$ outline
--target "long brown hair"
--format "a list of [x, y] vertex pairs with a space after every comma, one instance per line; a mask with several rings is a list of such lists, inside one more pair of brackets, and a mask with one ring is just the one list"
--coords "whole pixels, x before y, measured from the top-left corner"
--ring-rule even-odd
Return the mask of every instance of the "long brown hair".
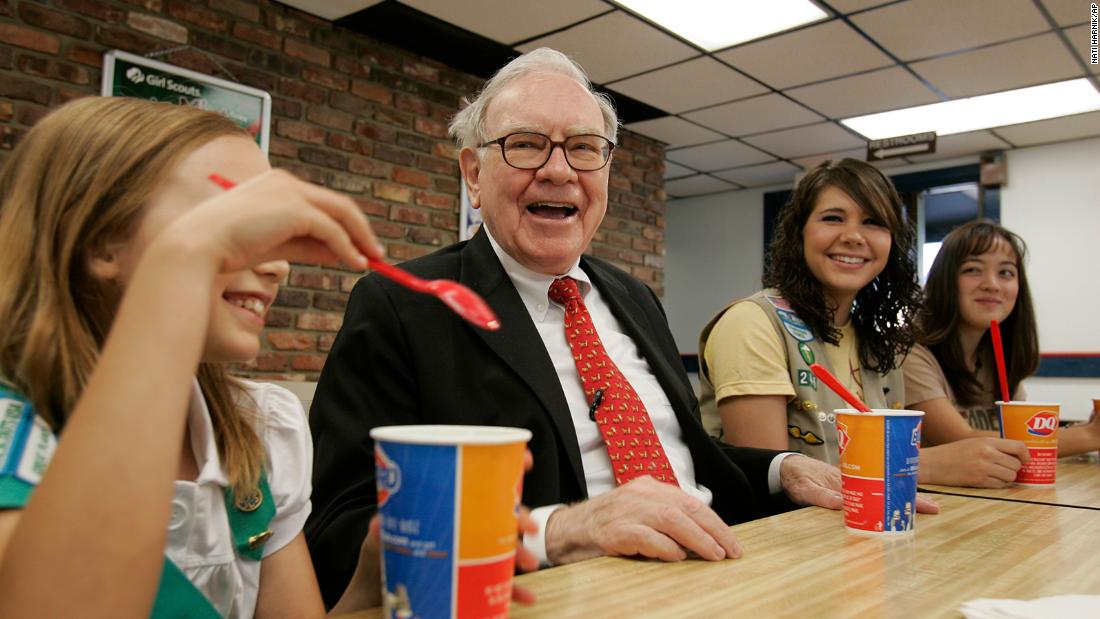
[[[68, 103], [45, 117], [23, 139], [0, 170], [0, 326], [0, 375], [27, 396], [44, 419], [57, 431], [61, 431], [94, 368], [123, 292], [115, 285], [104, 283], [87, 271], [88, 259], [102, 244], [128, 240], [140, 223], [146, 201], [184, 156], [217, 137], [249, 135], [224, 116], [198, 109], [134, 99], [89, 97]], [[239, 489], [257, 484], [263, 462], [264, 448], [248, 420], [255, 407], [242, 406], [244, 392], [221, 365], [203, 363], [197, 372], [211, 415], [218, 451], [232, 484]]]
[[[1018, 280], [1018, 293], [1014, 308], [1000, 326], [1002, 334], [1010, 393], [1015, 393], [1021, 381], [1035, 372], [1039, 363], [1039, 347], [1035, 314], [1025, 269], [1026, 244], [1018, 235], [991, 221], [982, 219], [970, 222], [955, 229], [946, 237], [930, 269], [925, 289], [924, 303], [919, 320], [922, 330], [922, 342], [934, 353], [959, 403], [968, 406], [982, 403], [983, 390], [975, 372], [970, 371], [962, 346], [958, 327], [960, 320], [958, 288], [958, 279], [962, 263], [969, 258], [989, 252], [1000, 241], [1006, 243], [1015, 254]], [[977, 352], [980, 358], [993, 349], [988, 330], [980, 340]]]
[[888, 228], [891, 234], [891, 249], [885, 268], [856, 295], [851, 312], [851, 320], [859, 340], [859, 358], [862, 366], [881, 374], [894, 370], [916, 340], [913, 318], [920, 305], [920, 291], [913, 257], [915, 234], [903, 215], [901, 201], [891, 181], [876, 168], [862, 161], [847, 158], [823, 162], [808, 172], [800, 181], [779, 215], [774, 239], [769, 247], [763, 282], [764, 286], [778, 289], [817, 337], [828, 343], [839, 343], [840, 331], [832, 324], [836, 308], [829, 306], [821, 283], [810, 270], [804, 257], [803, 230], [821, 193], [828, 187], [839, 189]]

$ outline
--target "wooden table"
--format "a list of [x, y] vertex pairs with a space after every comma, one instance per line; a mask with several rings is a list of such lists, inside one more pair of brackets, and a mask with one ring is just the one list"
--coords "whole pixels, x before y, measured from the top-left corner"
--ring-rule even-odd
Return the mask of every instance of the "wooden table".
[[1100, 510], [1100, 466], [1094, 461], [1089, 461], [1079, 458], [1067, 458], [1057, 462], [1056, 483], [1053, 488], [1045, 488], [1014, 486], [1002, 489], [988, 489], [966, 488], [921, 484], [919, 489], [940, 494], [947, 494], [1043, 504], [1095, 509]]
[[[1100, 511], [1038, 504], [992, 501], [978, 497], [936, 496], [944, 511], [938, 516], [919, 515], [913, 537], [887, 540], [845, 533], [840, 512], [811, 507], [733, 527], [746, 550], [742, 559], [719, 562], [687, 561], [679, 563], [603, 558], [522, 575], [516, 581], [536, 592], [540, 599], [534, 607], [512, 605], [512, 617], [704, 617], [735, 616], [759, 619], [775, 617], [962, 617], [957, 608], [965, 601], [981, 597], [1029, 598], [1061, 594], [1100, 593]], [[381, 617], [380, 610], [352, 615], [358, 619]]]

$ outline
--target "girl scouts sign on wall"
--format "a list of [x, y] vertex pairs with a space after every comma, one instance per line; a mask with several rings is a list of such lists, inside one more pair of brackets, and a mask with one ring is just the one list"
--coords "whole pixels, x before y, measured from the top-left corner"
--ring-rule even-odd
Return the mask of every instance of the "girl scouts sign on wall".
[[253, 135], [264, 154], [268, 151], [271, 111], [271, 97], [267, 92], [118, 50], [110, 50], [105, 57], [101, 95], [106, 96], [125, 96], [199, 107], [218, 112], [230, 118]]

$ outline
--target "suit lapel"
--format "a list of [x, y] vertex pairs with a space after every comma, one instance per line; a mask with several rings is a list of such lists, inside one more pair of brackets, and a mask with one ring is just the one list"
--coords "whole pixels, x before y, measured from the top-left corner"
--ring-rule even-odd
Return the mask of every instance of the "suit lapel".
[[494, 332], [473, 328], [480, 338], [512, 369], [527, 383], [551, 418], [558, 433], [579, 487], [586, 488], [578, 442], [572, 418], [557, 374], [539, 334], [518, 293], [493, 250], [484, 232], [479, 231], [463, 250], [459, 281], [482, 296], [501, 320], [501, 328]]

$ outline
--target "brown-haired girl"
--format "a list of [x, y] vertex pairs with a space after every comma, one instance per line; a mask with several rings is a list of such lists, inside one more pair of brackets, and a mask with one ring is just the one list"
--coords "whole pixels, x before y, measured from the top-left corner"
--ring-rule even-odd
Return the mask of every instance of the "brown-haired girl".
[[[900, 361], [915, 342], [914, 319], [921, 299], [913, 256], [914, 234], [904, 215], [900, 198], [889, 179], [872, 165], [853, 159], [824, 162], [808, 172], [800, 181], [780, 214], [764, 277], [766, 289], [727, 307], [704, 328], [700, 340], [703, 419], [708, 428], [736, 445], [796, 451], [836, 465], [839, 458], [834, 409], [851, 407], [815, 378], [809, 366], [816, 362], [828, 368], [848, 389], [872, 408], [902, 408], [905, 401]], [[1003, 451], [986, 439], [921, 452], [920, 479], [924, 483], [964, 484], [963, 474]], [[1013, 442], [1003, 441], [1007, 449], [1015, 449]], [[981, 458], [962, 457], [977, 452]]]
[[[995, 401], [1000, 399], [989, 329], [991, 320], [997, 320], [1003, 337], [1007, 380], [1012, 400], [1026, 399], [1021, 382], [1036, 371], [1040, 359], [1036, 319], [1025, 269], [1026, 245], [1018, 235], [986, 219], [967, 223], [948, 234], [929, 272], [919, 323], [922, 328], [922, 343], [915, 346], [903, 364], [908, 408], [924, 411], [924, 439], [934, 446], [972, 437], [1000, 435], [1000, 423]], [[1059, 456], [1067, 456], [1100, 449], [1100, 418], [1091, 423], [1059, 430]], [[1005, 484], [1014, 480], [1014, 471], [1002, 471]]]

